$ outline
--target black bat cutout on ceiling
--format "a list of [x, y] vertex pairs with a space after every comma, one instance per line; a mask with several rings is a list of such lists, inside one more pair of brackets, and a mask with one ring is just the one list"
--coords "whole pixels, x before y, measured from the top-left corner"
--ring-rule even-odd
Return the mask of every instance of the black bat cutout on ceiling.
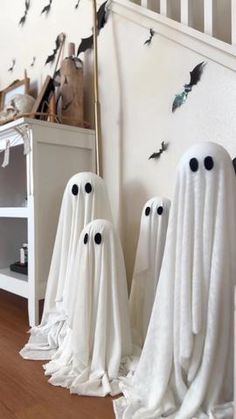
[[44, 12], [47, 16], [50, 11], [51, 9], [52, 0], [49, 0], [49, 4], [42, 9], [41, 14], [44, 14]]
[[164, 142], [163, 140], [161, 143], [161, 147], [158, 152], [154, 152], [149, 158], [149, 160], [152, 159], [156, 159], [160, 158], [161, 154], [165, 151], [166, 151], [169, 145], [169, 144]]
[[76, 4], [75, 3], [75, 8], [76, 10], [79, 6], [80, 0], [78, 0]]
[[14, 59], [12, 59], [12, 63], [8, 70], [9, 72], [13, 72], [16, 62], [16, 60]]
[[152, 39], [155, 33], [153, 29], [151, 27], [150, 30], [150, 35], [148, 39], [144, 42], [144, 45], [148, 45], [149, 47], [150, 43], [151, 45]]
[[187, 99], [188, 95], [192, 90], [193, 86], [197, 85], [201, 78], [203, 71], [204, 68], [206, 64], [204, 61], [195, 66], [194, 68], [190, 73], [190, 81], [189, 83], [184, 85], [184, 90], [180, 93], [176, 95], [172, 105], [172, 112], [175, 112], [176, 109], [182, 106], [182, 105]]
[[53, 63], [55, 59], [58, 49], [60, 48], [61, 42], [60, 38], [61, 34], [59, 34], [56, 39], [55, 42], [55, 48], [53, 49], [53, 53], [47, 57], [45, 64], [45, 65], [49, 63]]
[[23, 26], [25, 24], [27, 16], [30, 6], [30, 0], [25, 0], [25, 9], [24, 14], [21, 18], [19, 22], [19, 25]]
[[[101, 5], [97, 13], [97, 16], [98, 34], [103, 27], [104, 27], [107, 20], [107, 10], [106, 5], [107, 7], [108, 0]], [[93, 35], [90, 36], [86, 38], [82, 38], [79, 47], [78, 46], [77, 56], [81, 53], [86, 51], [87, 49], [91, 49], [93, 46]]]

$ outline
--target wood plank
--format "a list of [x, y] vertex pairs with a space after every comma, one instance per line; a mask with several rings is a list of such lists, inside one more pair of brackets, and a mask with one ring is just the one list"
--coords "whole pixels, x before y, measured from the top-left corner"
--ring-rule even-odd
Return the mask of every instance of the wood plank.
[[181, 0], [180, 6], [181, 18], [181, 22], [182, 24], [189, 25], [189, 0]]
[[114, 417], [111, 398], [80, 397], [76, 395], [71, 395], [68, 390], [50, 385], [47, 381], [42, 368], [43, 362], [39, 361], [27, 361], [22, 359], [18, 353], [28, 338], [26, 331], [28, 330], [27, 309], [27, 300], [0, 290], [0, 419], [7, 419], [97, 419], [109, 419]]
[[167, 0], [160, 0], [160, 14], [164, 16], [167, 16]]
[[236, 45], [236, 0], [231, 0], [231, 41], [232, 45]]
[[213, 34], [213, 0], [204, 0], [204, 32], [207, 34], [212, 36]]

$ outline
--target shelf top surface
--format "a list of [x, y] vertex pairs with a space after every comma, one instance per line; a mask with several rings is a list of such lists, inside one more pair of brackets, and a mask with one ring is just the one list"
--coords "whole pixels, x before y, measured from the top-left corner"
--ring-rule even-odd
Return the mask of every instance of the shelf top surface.
[[54, 123], [31, 118], [27, 118], [23, 117], [12, 121], [0, 126], [0, 140], [1, 138], [3, 133], [9, 132], [9, 131], [13, 130], [18, 127], [26, 126], [28, 125], [29, 127], [34, 126], [39, 126], [47, 128], [64, 130], [69, 131], [80, 132], [92, 135], [94, 135], [95, 131], [91, 129], [84, 128], [67, 125], [58, 123]]

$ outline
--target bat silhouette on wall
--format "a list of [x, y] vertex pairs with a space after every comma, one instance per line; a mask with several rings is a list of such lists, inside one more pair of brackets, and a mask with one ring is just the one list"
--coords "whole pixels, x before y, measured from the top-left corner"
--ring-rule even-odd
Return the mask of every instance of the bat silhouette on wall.
[[21, 18], [19, 22], [19, 25], [23, 26], [25, 24], [27, 16], [30, 6], [30, 0], [25, 0], [25, 9], [24, 14]]
[[30, 67], [34, 67], [35, 61], [36, 61], [36, 57], [34, 56], [30, 65]]
[[187, 99], [188, 95], [192, 90], [193, 86], [197, 85], [201, 78], [203, 71], [204, 68], [206, 64], [204, 61], [195, 66], [194, 68], [190, 73], [190, 81], [189, 83], [184, 85], [184, 90], [180, 93], [175, 96], [172, 107], [172, 112], [176, 112], [174, 111], [181, 106]]
[[44, 12], [47, 16], [51, 9], [52, 0], [49, 0], [49, 1], [48, 5], [47, 5], [42, 9], [41, 14], [44, 14]]
[[16, 60], [14, 59], [12, 59], [12, 63], [10, 67], [8, 69], [9, 72], [13, 72], [16, 62]]
[[156, 159], [160, 158], [160, 157], [163, 152], [167, 150], [169, 144], [164, 142], [163, 140], [161, 143], [161, 146], [158, 152], [154, 152], [151, 156], [150, 154], [149, 160], [152, 159]]
[[[108, 0], [101, 5], [97, 13], [97, 16], [98, 34], [103, 27], [104, 27], [107, 20], [107, 7]], [[81, 42], [78, 48], [77, 55], [78, 57], [80, 54], [80, 53], [84, 52], [88, 49], [91, 49], [93, 46], [93, 35], [90, 36], [86, 38], [81, 38]]]
[[235, 172], [236, 175], [236, 158], [234, 158], [233, 157], [232, 162]]
[[144, 45], [148, 45], [149, 47], [150, 43], [151, 45], [152, 39], [155, 33], [153, 29], [151, 27], [150, 30], [150, 35], [148, 39], [144, 42]]
[[56, 39], [55, 42], [55, 48], [53, 49], [53, 53], [47, 57], [45, 64], [45, 65], [49, 63], [53, 63], [56, 57], [57, 52], [60, 47], [62, 41], [61, 40], [61, 34], [59, 34]]
[[75, 8], [76, 10], [79, 6], [80, 0], [78, 0], [76, 4], [75, 3]]

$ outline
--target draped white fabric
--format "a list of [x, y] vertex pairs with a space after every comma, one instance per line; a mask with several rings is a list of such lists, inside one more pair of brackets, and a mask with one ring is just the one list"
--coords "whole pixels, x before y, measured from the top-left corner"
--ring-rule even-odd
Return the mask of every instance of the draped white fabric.
[[113, 395], [120, 393], [118, 382], [119, 375], [127, 373], [125, 368], [132, 351], [130, 326], [129, 322], [127, 285], [123, 255], [120, 243], [110, 222], [103, 220], [95, 220], [86, 226], [81, 235], [73, 268], [74, 272], [74, 281], [70, 289], [71, 307], [70, 324], [64, 341], [49, 363], [45, 365], [45, 375], [51, 375], [49, 382], [54, 385], [69, 388], [71, 393], [93, 396], [104, 396], [109, 393]]
[[21, 351], [21, 356], [26, 359], [51, 359], [51, 357], [59, 345], [61, 345], [67, 330], [68, 325], [66, 320], [71, 306], [70, 301], [71, 295], [67, 294], [73, 280], [73, 270], [71, 271], [81, 231], [92, 220], [98, 218], [112, 219], [109, 201], [106, 188], [102, 179], [94, 173], [86, 172], [82, 172], [75, 175], [69, 180], [64, 192], [55, 242], [47, 285], [43, 316], [40, 325], [29, 330], [31, 334], [29, 341]]
[[169, 214], [170, 202], [167, 198], [155, 197], [146, 202], [142, 212], [140, 227], [140, 231], [138, 243], [130, 296], [130, 313], [133, 338], [133, 342], [137, 345], [142, 347], [145, 339], [153, 305], [163, 257]]
[[230, 156], [221, 146], [211, 143], [200, 143], [191, 148], [182, 158], [178, 168], [174, 199], [172, 203], [163, 262], [147, 335], [142, 354], [134, 376], [130, 379], [124, 379], [122, 385], [124, 397], [114, 401], [114, 408], [117, 419], [157, 419], [163, 417], [179, 419], [202, 418], [233, 418], [233, 292], [236, 279], [236, 180]]

